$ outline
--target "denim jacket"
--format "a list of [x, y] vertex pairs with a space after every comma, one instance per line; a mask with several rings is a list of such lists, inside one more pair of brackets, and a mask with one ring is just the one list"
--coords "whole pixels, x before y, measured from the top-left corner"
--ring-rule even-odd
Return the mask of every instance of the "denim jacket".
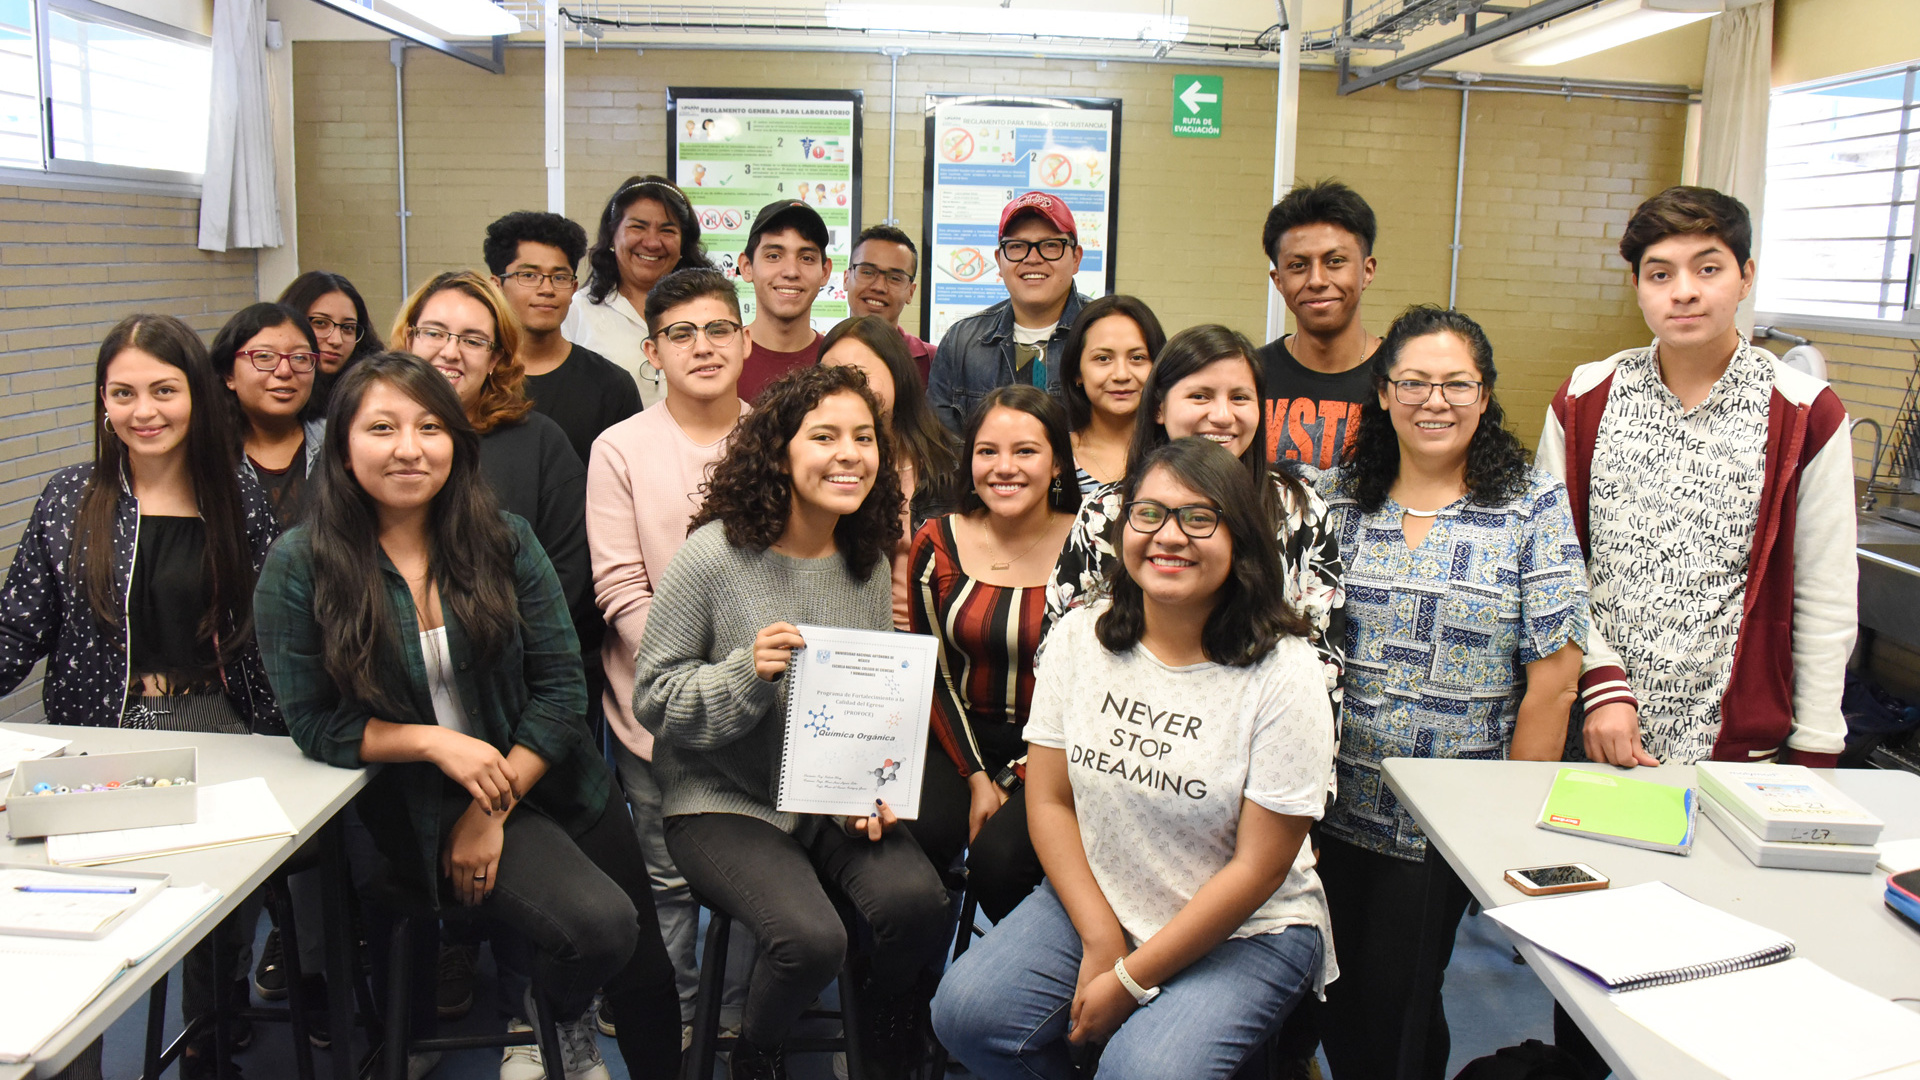
[[[323, 418], [303, 420], [303, 470], [302, 475], [311, 478], [322, 451], [327, 421]], [[241, 470], [257, 480], [259, 476], [251, 460], [242, 452], [241, 457]]]
[[[990, 391], [1015, 382], [1014, 312], [1009, 298], [953, 324], [942, 337], [931, 365], [928, 396], [936, 416], [952, 432], [959, 433], [971, 408]], [[1076, 317], [1089, 298], [1072, 289], [1046, 350], [1049, 393], [1060, 398], [1059, 367], [1064, 342]]]
[[[50, 723], [119, 727], [128, 696], [129, 641], [125, 607], [134, 571], [140, 516], [138, 503], [123, 476], [116, 508], [112, 548], [121, 618], [118, 626], [104, 624], [94, 616], [78, 566], [70, 566], [74, 532], [82, 495], [95, 465], [86, 462], [57, 471], [47, 484], [22, 535], [0, 597], [0, 688], [15, 689], [43, 656], [48, 659], [43, 686], [44, 709]], [[221, 671], [228, 697], [256, 734], [285, 735], [286, 729], [264, 671], [256, 642], [248, 641], [236, 661]], [[266, 496], [244, 465], [237, 476], [253, 570], [258, 574], [278, 529]]]
[[[613, 782], [585, 720], [587, 697], [579, 647], [559, 582], [531, 527], [519, 516], [502, 513], [516, 540], [513, 572], [519, 619], [496, 657], [481, 657], [450, 607], [443, 613], [457, 692], [473, 735], [505, 755], [517, 743], [540, 755], [549, 769], [527, 795], [527, 804], [577, 836], [597, 822], [608, 802]], [[367, 702], [344, 695], [324, 666], [324, 632], [315, 614], [312, 539], [308, 526], [296, 526], [275, 546], [260, 577], [255, 600], [258, 634], [266, 666], [286, 713], [293, 739], [309, 757], [341, 767], [362, 768], [361, 741], [374, 712]], [[412, 880], [406, 883], [424, 897], [438, 896], [438, 859], [446, 828], [472, 798], [429, 762], [407, 762], [380, 767], [359, 798], [360, 813], [381, 853]], [[380, 664], [380, 677], [404, 713], [379, 717], [393, 723], [437, 724], [412, 595], [404, 578], [382, 553], [376, 587], [384, 587], [397, 624], [398, 653]]]

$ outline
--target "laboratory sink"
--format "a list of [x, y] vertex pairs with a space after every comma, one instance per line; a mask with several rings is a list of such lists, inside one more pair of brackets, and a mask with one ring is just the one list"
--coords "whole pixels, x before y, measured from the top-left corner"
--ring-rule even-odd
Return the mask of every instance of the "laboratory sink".
[[1859, 622], [1863, 629], [1869, 629], [1914, 646], [1920, 646], [1920, 531], [1865, 515], [1860, 520], [1860, 536], [1856, 551], [1859, 570]]
[[1872, 555], [1899, 564], [1899, 568], [1908, 574], [1920, 575], [1920, 541], [1910, 542], [1882, 543], [1860, 543], [1857, 550], [1861, 553]]

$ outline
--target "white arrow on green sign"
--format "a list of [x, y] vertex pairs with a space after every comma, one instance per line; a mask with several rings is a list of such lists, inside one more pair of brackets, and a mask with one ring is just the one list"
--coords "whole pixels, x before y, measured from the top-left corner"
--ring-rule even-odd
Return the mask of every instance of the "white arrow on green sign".
[[1221, 137], [1223, 79], [1219, 76], [1187, 74], [1175, 74], [1173, 85], [1172, 134], [1177, 137], [1216, 138]]

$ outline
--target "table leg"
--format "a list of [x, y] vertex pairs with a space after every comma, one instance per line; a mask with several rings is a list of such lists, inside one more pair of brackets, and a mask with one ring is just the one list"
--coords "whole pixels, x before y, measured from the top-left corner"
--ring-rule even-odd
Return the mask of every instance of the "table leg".
[[143, 1080], [157, 1080], [165, 1064], [163, 1057], [163, 1045], [169, 976], [163, 971], [149, 993], [142, 1076]]
[[1419, 937], [1410, 979], [1410, 992], [1403, 1028], [1396, 1074], [1399, 1080], [1419, 1080], [1424, 1069], [1434, 1003], [1440, 991], [1442, 973], [1436, 959], [1438, 938], [1447, 932], [1447, 896], [1453, 873], [1434, 846], [1429, 843], [1425, 858], [1424, 892]]
[[237, 955], [226, 931], [226, 919], [215, 925], [208, 939], [211, 943], [214, 984], [214, 1029], [213, 1048], [216, 1080], [237, 1080], [237, 1072], [232, 1060], [231, 1041], [234, 1015], [239, 1005], [234, 1001], [231, 975]]
[[354, 1020], [353, 988], [357, 980], [355, 951], [357, 936], [353, 930], [348, 898], [350, 879], [342, 829], [337, 818], [325, 826], [322, 837], [323, 924], [325, 928], [328, 1005], [333, 1042], [330, 1048], [333, 1080], [354, 1080], [353, 1048], [355, 1031]]

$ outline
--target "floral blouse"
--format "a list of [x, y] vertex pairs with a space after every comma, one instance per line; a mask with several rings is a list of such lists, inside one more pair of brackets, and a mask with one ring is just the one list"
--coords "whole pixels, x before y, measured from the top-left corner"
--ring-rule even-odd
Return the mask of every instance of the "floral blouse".
[[[1308, 485], [1297, 491], [1276, 473], [1272, 476], [1281, 517], [1276, 530], [1287, 600], [1308, 617], [1312, 628], [1311, 641], [1321, 661], [1326, 686], [1337, 722], [1340, 711], [1345, 636], [1341, 554], [1328, 524], [1328, 504]], [[1086, 605], [1104, 591], [1104, 580], [1118, 557], [1113, 529], [1122, 512], [1121, 483], [1102, 484], [1083, 500], [1081, 510], [1064, 544], [1047, 597], [1050, 625], [1070, 610]]]

